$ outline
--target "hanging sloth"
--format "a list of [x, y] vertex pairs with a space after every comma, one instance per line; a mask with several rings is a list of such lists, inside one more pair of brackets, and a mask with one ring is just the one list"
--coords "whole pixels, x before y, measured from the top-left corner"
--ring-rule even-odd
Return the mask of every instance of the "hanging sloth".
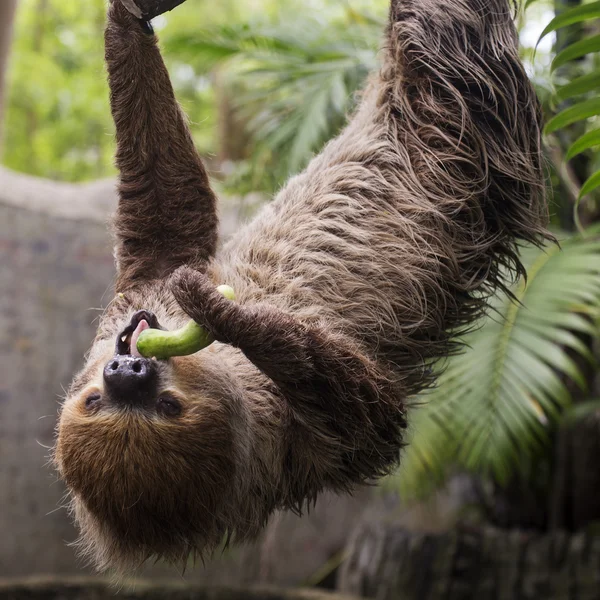
[[[484, 312], [487, 296], [524, 271], [518, 256], [518, 242], [540, 243], [546, 236], [539, 105], [517, 54], [517, 37], [508, 0], [392, 0], [381, 69], [371, 78], [347, 127], [247, 225], [217, 253], [216, 199], [177, 102], [150, 26], [113, 0], [109, 7], [106, 44], [112, 111], [116, 125], [120, 200], [115, 219], [118, 294], [104, 314], [84, 369], [75, 377], [60, 413], [54, 462], [70, 492], [74, 517], [81, 531], [80, 548], [100, 569], [128, 570], [153, 557], [181, 563], [191, 555], [206, 555], [226, 537], [239, 542], [255, 537], [276, 509], [300, 510], [324, 490], [347, 492], [396, 468], [401, 455], [408, 399], [434, 382], [436, 361], [457, 349], [456, 335]], [[146, 329], [178, 329], [192, 318], [215, 343], [193, 355], [159, 359], [142, 357], [136, 343]], [[235, 290], [236, 300], [227, 299], [215, 287], [226, 283]]]

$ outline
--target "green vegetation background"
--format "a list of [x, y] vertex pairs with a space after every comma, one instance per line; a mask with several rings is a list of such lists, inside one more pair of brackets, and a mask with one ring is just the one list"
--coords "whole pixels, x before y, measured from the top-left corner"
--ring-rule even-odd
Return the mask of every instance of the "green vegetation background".
[[[113, 160], [114, 143], [103, 57], [103, 30], [105, 18], [105, 0], [89, 0], [85, 3], [56, 0], [21, 0], [18, 9], [15, 35], [8, 75], [8, 102], [2, 163], [15, 170], [63, 181], [83, 181], [114, 175]], [[193, 0], [154, 22], [164, 47], [174, 36], [189, 35], [204, 29], [279, 20], [285, 14], [296, 20], [311, 14], [326, 19], [339, 8], [340, 2], [256, 0], [209, 2], [205, 0]], [[203, 65], [204, 54], [194, 62], [180, 47], [168, 50], [165, 55], [179, 99], [191, 121], [195, 139], [200, 151], [206, 155], [216, 154], [219, 150], [218, 129], [218, 110], [213, 83], [213, 75]], [[383, 16], [385, 10], [385, 1], [368, 2]]]
[[[217, 2], [191, 0], [155, 22], [179, 99], [191, 121], [195, 140], [201, 152], [209, 158], [218, 156], [231, 141], [223, 139], [225, 135], [242, 137], [244, 133], [219, 129], [221, 95], [215, 89], [219, 70], [214, 68], [219, 59], [227, 59], [244, 50], [246, 83], [239, 77], [244, 93], [234, 95], [235, 108], [252, 131], [235, 174], [252, 171], [252, 178], [232, 177], [232, 191], [270, 190], [303, 164], [338, 129], [351, 105], [354, 89], [374, 63], [381, 29], [387, 8], [387, 0], [221, 0]], [[106, 0], [89, 0], [85, 3], [56, 0], [20, 0], [8, 77], [8, 100], [2, 163], [18, 171], [64, 181], [83, 181], [114, 175], [113, 160], [114, 143], [103, 57], [103, 33]], [[297, 141], [294, 147], [277, 145], [264, 122], [256, 124], [270, 104], [278, 104], [278, 120], [270, 128], [290, 130]], [[272, 81], [267, 83], [250, 61], [268, 59]], [[533, 21], [543, 19], [548, 7], [542, 2], [527, 13]], [[267, 47], [275, 38], [284, 51], [278, 56], [269, 55]], [[257, 139], [278, 152], [276, 164], [265, 153], [265, 145], [255, 147]], [[322, 82], [332, 82], [329, 97], [325, 97]], [[297, 119], [299, 109], [306, 108], [305, 119]], [[260, 35], [269, 38], [266, 42], [253, 44]], [[275, 176], [269, 170], [277, 169], [284, 164], [284, 170]], [[272, 77], [278, 63], [281, 77]], [[306, 73], [307, 63], [319, 66]]]

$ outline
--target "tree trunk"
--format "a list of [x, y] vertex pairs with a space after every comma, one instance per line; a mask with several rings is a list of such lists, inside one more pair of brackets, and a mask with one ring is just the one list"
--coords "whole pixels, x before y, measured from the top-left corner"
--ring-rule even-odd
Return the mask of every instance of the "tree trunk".
[[0, 581], [0, 600], [114, 600], [118, 598], [126, 600], [158, 600], [162, 599], [177, 600], [259, 600], [357, 600], [340, 595], [317, 590], [289, 589], [270, 587], [257, 587], [253, 586], [235, 587], [233, 582], [227, 582], [225, 587], [216, 588], [203, 582], [199, 585], [191, 585], [183, 580], [175, 582], [158, 582], [154, 584], [140, 581], [128, 582], [119, 588], [99, 578], [64, 578], [52, 576], [48, 576], [29, 580], [14, 580]]
[[212, 74], [212, 83], [216, 94], [218, 143], [218, 162], [222, 165], [230, 161], [235, 162], [242, 160], [248, 157], [250, 138], [246, 125], [239, 112], [234, 105], [233, 98], [235, 98], [236, 91], [225, 79], [219, 69], [215, 69]]
[[552, 527], [576, 531], [586, 528], [589, 524], [600, 520], [600, 476], [598, 468], [600, 457], [600, 411], [595, 411], [590, 414], [573, 422], [564, 423], [558, 438], [557, 459], [555, 469], [556, 482], [552, 494], [553, 507], [551, 523]]
[[17, 0], [2, 0], [0, 3], [0, 138], [1, 140], [2, 123], [4, 103], [6, 74], [8, 59], [10, 52], [14, 22], [16, 11]]
[[348, 550], [349, 558], [341, 570], [338, 589], [345, 593], [384, 600], [463, 600], [467, 599], [488, 600], [576, 600], [597, 598], [600, 587], [600, 539], [591, 533], [581, 533], [571, 536], [563, 532], [555, 532], [547, 535], [487, 528], [458, 529], [441, 535], [412, 534], [403, 529], [383, 523], [369, 523], [357, 530]]

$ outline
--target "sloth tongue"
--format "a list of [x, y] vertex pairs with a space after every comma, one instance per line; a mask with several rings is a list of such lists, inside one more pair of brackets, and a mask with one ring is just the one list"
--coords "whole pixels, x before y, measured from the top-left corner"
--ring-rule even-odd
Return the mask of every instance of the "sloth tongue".
[[144, 319], [142, 319], [137, 326], [135, 330], [132, 334], [130, 344], [130, 354], [137, 357], [143, 357], [140, 353], [137, 348], [137, 342], [140, 335], [143, 331], [150, 328], [148, 322]]

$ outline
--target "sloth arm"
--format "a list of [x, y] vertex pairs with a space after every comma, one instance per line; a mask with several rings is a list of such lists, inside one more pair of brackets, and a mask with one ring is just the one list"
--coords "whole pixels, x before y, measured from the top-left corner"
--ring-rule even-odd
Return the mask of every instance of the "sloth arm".
[[217, 244], [217, 227], [216, 198], [211, 188], [208, 175], [194, 144], [186, 119], [176, 100], [167, 69], [161, 56], [156, 38], [150, 25], [137, 19], [125, 9], [120, 0], [111, 0], [105, 36], [106, 58], [110, 88], [111, 109], [116, 128], [116, 163], [119, 170], [119, 201], [114, 226], [116, 231], [118, 272], [117, 291], [122, 291], [141, 282], [165, 277], [184, 264], [191, 264], [200, 269], [214, 255]]
[[290, 493], [294, 501], [299, 503], [324, 488], [345, 489], [387, 472], [397, 463], [402, 431], [406, 427], [402, 388], [391, 373], [368, 357], [357, 344], [321, 325], [307, 325], [276, 307], [265, 304], [241, 305], [223, 298], [207, 276], [188, 267], [181, 267], [171, 277], [171, 289], [180, 306], [191, 318], [211, 332], [216, 340], [239, 348], [251, 362], [275, 383], [290, 410], [295, 427], [290, 430], [290, 451], [286, 458], [288, 470], [294, 475]]

